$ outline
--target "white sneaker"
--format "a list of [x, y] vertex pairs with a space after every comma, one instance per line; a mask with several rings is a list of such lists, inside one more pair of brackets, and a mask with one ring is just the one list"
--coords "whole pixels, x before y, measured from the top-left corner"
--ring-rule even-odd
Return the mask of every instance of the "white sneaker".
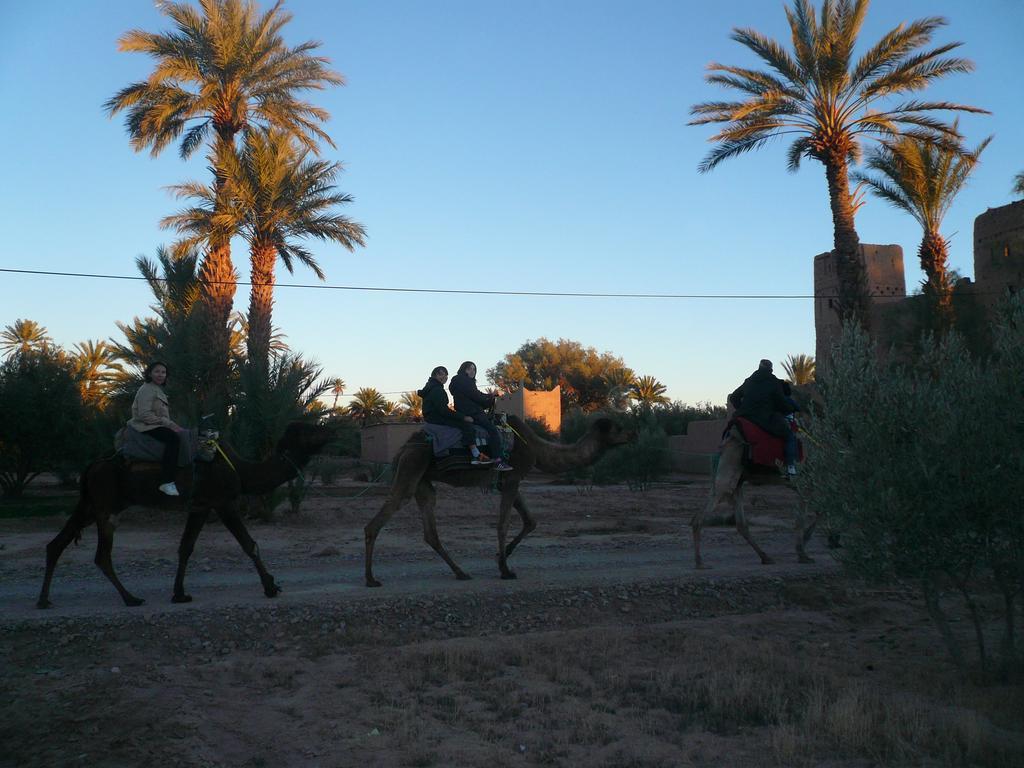
[[161, 484], [158, 488], [159, 491], [169, 496], [180, 496], [179, 492], [174, 482], [168, 482], [170, 483]]
[[794, 478], [797, 474], [797, 470], [795, 465], [791, 464], [787, 465], [786, 474], [788, 478]]

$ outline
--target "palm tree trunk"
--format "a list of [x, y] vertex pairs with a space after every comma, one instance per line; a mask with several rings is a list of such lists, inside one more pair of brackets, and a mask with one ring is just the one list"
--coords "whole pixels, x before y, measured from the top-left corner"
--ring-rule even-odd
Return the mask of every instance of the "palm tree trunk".
[[940, 330], [946, 330], [951, 326], [953, 319], [952, 292], [947, 268], [948, 260], [948, 244], [938, 231], [929, 228], [924, 234], [918, 253], [921, 266], [927, 278], [924, 287], [924, 293], [934, 307], [936, 324]]
[[223, 424], [228, 402], [228, 382], [230, 370], [230, 331], [228, 323], [232, 309], [237, 277], [231, 260], [230, 241], [217, 245], [212, 245], [199, 270], [199, 279], [203, 292], [201, 300], [202, 323], [204, 343], [204, 355], [202, 380], [203, 384], [199, 395], [203, 410], [211, 410], [217, 415], [218, 423]]
[[[230, 370], [230, 335], [229, 322], [236, 288], [237, 276], [231, 258], [230, 230], [211, 235], [208, 252], [199, 270], [199, 279], [202, 292], [201, 302], [205, 351], [200, 399], [203, 409], [214, 411], [219, 424], [225, 423], [228, 404], [228, 381]], [[218, 137], [215, 144], [213, 158], [215, 176], [216, 200], [215, 206], [218, 212], [223, 211], [231, 204], [223, 158], [234, 151], [234, 129], [229, 126], [217, 126]]]
[[832, 150], [823, 158], [828, 186], [834, 227], [834, 249], [837, 267], [839, 315], [844, 320], [852, 320], [868, 327], [870, 303], [865, 267], [861, 258], [859, 238], [855, 228], [853, 202], [849, 191], [848, 166], [845, 150]]
[[247, 346], [250, 365], [258, 365], [265, 373], [269, 368], [270, 344], [272, 332], [272, 312], [276, 257], [276, 248], [272, 245], [254, 244], [251, 255], [252, 282], [249, 312]]

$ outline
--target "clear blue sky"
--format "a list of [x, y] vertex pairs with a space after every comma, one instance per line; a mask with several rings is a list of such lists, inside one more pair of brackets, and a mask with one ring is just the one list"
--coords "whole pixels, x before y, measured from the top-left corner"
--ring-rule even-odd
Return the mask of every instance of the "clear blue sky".
[[[315, 38], [349, 85], [313, 97], [333, 115], [328, 130], [339, 148], [326, 154], [347, 166], [338, 186], [356, 198], [346, 212], [368, 228], [368, 246], [353, 254], [336, 247], [314, 246], [331, 284], [441, 288], [664, 293], [812, 293], [812, 255], [832, 248], [832, 230], [822, 167], [809, 161], [797, 175], [786, 173], [783, 144], [729, 161], [708, 175], [696, 173], [711, 130], [686, 126], [690, 105], [725, 95], [701, 80], [710, 60], [741, 65], [756, 63], [728, 34], [733, 26], [750, 26], [778, 39], [787, 39], [783, 3], [748, 0], [726, 3], [573, 0], [356, 2], [289, 0], [294, 19], [284, 32], [291, 44]], [[116, 52], [116, 38], [132, 26], [155, 31], [169, 26], [152, 2], [126, 0], [1, 3], [0, 7], [0, 146], [7, 147], [0, 191], [3, 231], [0, 267], [135, 275], [134, 258], [172, 240], [156, 223], [179, 206], [163, 187], [207, 175], [201, 155], [184, 164], [172, 148], [156, 159], [130, 150], [121, 119], [108, 120], [100, 107], [118, 88], [148, 75], [148, 57]], [[622, 357], [637, 373], [656, 376], [674, 399], [720, 401], [765, 356], [780, 362], [788, 353], [814, 353], [812, 301], [574, 299], [386, 294], [280, 289], [274, 317], [292, 347], [320, 361], [327, 375], [390, 393], [420, 387], [433, 366], [474, 359], [482, 371], [531, 338], [569, 338]], [[874, 0], [861, 40], [870, 43], [899, 22], [939, 14], [951, 20], [936, 42], [960, 40], [978, 70], [943, 82], [928, 94], [992, 109], [992, 117], [967, 116], [961, 124], [971, 143], [996, 134], [979, 170], [946, 219], [944, 233], [952, 238], [952, 266], [971, 276], [973, 218], [1008, 201], [1013, 175], [1024, 169], [1024, 102], [1019, 78], [1024, 69], [1024, 3], [1019, 0]], [[144, 284], [0, 274], [0, 327], [25, 317], [41, 322], [60, 344], [119, 336], [114, 322], [147, 314], [151, 298]], [[913, 220], [871, 200], [857, 217], [861, 241], [902, 245], [911, 288], [921, 277], [914, 261], [920, 233]], [[281, 282], [315, 282], [312, 273], [299, 271]], [[240, 246], [235, 261], [247, 280], [247, 254]], [[236, 309], [248, 307], [245, 287], [236, 294]]]

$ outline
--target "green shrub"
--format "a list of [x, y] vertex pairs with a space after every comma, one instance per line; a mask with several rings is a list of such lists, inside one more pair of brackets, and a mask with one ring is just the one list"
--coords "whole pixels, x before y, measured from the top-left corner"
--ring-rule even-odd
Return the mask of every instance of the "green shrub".
[[607, 453], [594, 465], [592, 475], [594, 484], [602, 485], [625, 482], [631, 490], [646, 491], [652, 483], [668, 472], [670, 468], [670, 456], [667, 437], [661, 428], [648, 426], [639, 428], [637, 442], [619, 447]]
[[84, 460], [87, 410], [82, 405], [71, 362], [57, 350], [48, 347], [41, 350], [29, 350], [11, 355], [0, 367], [0, 486], [5, 497], [17, 498], [39, 473], [77, 464]]
[[818, 376], [826, 410], [810, 427], [816, 442], [798, 482], [811, 507], [823, 515], [828, 529], [843, 536], [838, 558], [859, 575], [876, 580], [910, 579], [919, 586], [931, 616], [957, 665], [965, 666], [965, 656], [948, 623], [942, 598], [946, 592], [956, 592], [974, 625], [976, 646], [983, 670], [990, 660], [976, 595], [984, 578], [994, 581], [1004, 593], [1004, 664], [1017, 663], [1013, 625], [1015, 604], [1024, 581], [1024, 400], [1024, 304], [1019, 298], [1006, 307], [993, 329], [994, 354], [987, 359], [972, 359], [962, 338], [954, 333], [939, 340], [927, 335], [920, 344], [920, 353], [910, 362], [881, 362], [863, 330], [846, 327], [828, 365]]

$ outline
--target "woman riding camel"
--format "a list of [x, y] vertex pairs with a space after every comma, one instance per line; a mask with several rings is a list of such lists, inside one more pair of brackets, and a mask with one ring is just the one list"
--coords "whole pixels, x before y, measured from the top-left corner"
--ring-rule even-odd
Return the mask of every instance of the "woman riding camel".
[[145, 383], [139, 388], [132, 405], [132, 417], [127, 423], [130, 428], [154, 438], [164, 444], [159, 490], [168, 496], [178, 496], [179, 492], [174, 481], [179, 455], [180, 434], [186, 431], [170, 419], [168, 398], [164, 389], [168, 376], [168, 368], [165, 363], [157, 361], [149, 364], [144, 372]]
[[482, 393], [477, 389], [476, 380], [477, 366], [471, 361], [466, 361], [460, 367], [449, 387], [453, 397], [456, 411], [468, 415], [474, 423], [484, 429], [488, 436], [488, 449], [496, 463], [495, 468], [499, 471], [508, 471], [513, 468], [502, 460], [502, 439], [498, 430], [486, 413], [484, 409], [494, 407], [495, 395]]
[[483, 456], [477, 448], [472, 416], [450, 410], [448, 396], [443, 386], [448, 379], [448, 370], [443, 366], [437, 366], [432, 372], [423, 389], [417, 392], [421, 398], [423, 418], [426, 423], [452, 427], [462, 430], [462, 444], [470, 450], [473, 464], [490, 464], [490, 460]]

